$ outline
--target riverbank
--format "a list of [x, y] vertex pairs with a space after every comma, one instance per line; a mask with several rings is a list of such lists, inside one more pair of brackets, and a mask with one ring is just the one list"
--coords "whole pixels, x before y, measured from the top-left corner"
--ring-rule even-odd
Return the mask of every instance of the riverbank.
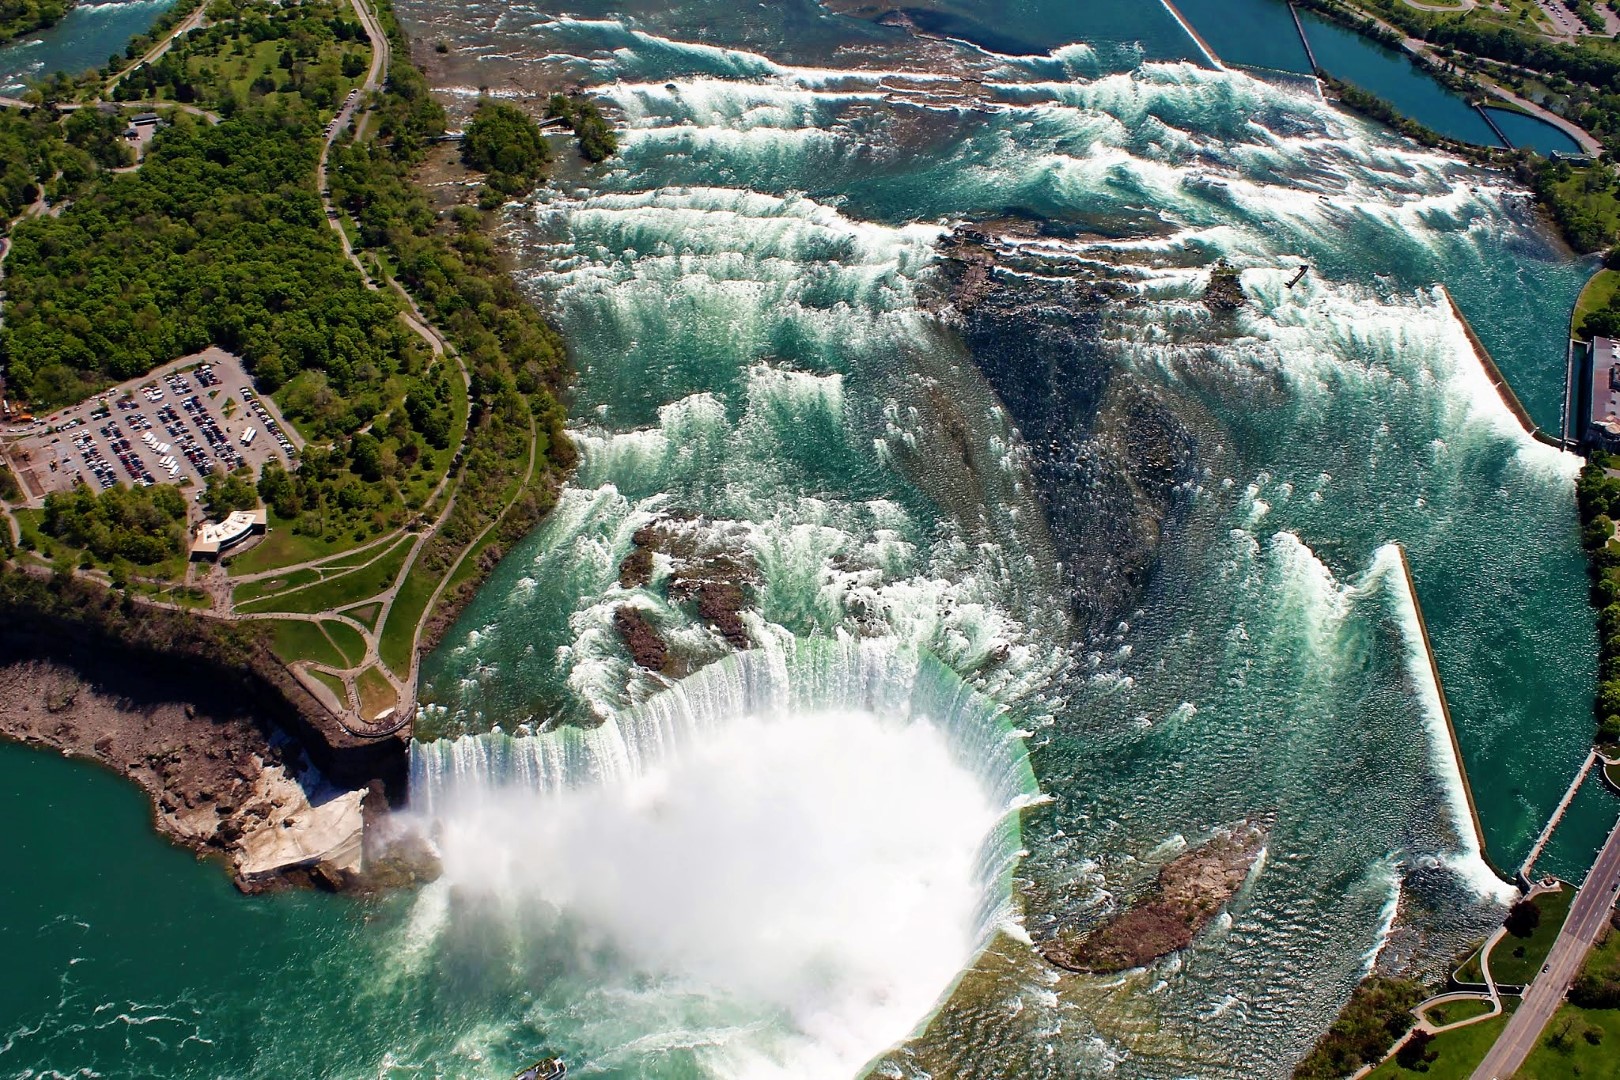
[[360, 883], [362, 791], [379, 808], [404, 789], [405, 747], [400, 739], [361, 740], [339, 730], [258, 640], [236, 628], [176, 612], [136, 610], [132, 604], [94, 585], [65, 577], [46, 581], [22, 572], [0, 571], [0, 736], [96, 761], [140, 786], [152, 801], [158, 831], [200, 854], [223, 856], [239, 889], [249, 893], [286, 885], [346, 887]]

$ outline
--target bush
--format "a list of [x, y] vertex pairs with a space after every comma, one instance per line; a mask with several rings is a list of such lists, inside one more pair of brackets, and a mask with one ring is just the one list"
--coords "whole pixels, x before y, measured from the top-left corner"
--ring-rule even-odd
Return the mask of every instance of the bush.
[[1412, 1027], [1414, 1019], [1410, 1011], [1426, 996], [1422, 986], [1414, 981], [1373, 976], [1357, 987], [1339, 1017], [1295, 1070], [1295, 1080], [1337, 1080], [1354, 1072], [1363, 1065], [1381, 1060], [1398, 1038]]
[[551, 158], [550, 147], [534, 122], [523, 111], [504, 103], [481, 98], [471, 120], [466, 126], [460, 159], [467, 167], [486, 173], [489, 188], [509, 196], [528, 194], [546, 174]]

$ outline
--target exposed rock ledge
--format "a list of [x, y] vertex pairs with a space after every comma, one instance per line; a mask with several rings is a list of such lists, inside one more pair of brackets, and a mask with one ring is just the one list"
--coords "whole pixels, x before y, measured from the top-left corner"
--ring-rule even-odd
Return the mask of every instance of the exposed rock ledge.
[[285, 734], [267, 728], [238, 702], [203, 685], [186, 685], [183, 699], [173, 677], [104, 653], [94, 659], [92, 683], [74, 666], [37, 656], [20, 659], [1, 651], [0, 692], [0, 734], [97, 762], [136, 782], [153, 800], [155, 825], [162, 834], [199, 853], [224, 856], [238, 888], [251, 893], [293, 884], [341, 888], [357, 883], [361, 860], [363, 791], [332, 788]]
[[1153, 887], [1117, 915], [1075, 942], [1055, 941], [1044, 946], [1043, 953], [1051, 963], [1071, 971], [1094, 974], [1110, 974], [1138, 968], [1185, 948], [1207, 927], [1242, 886], [1264, 847], [1267, 833], [1266, 825], [1249, 819], [1168, 862], [1160, 870]]

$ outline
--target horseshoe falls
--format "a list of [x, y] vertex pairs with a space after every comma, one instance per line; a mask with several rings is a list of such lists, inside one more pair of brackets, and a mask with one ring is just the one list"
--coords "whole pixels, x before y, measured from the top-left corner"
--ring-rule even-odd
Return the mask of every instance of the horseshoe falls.
[[[465, 111], [481, 90], [519, 100], [576, 86], [599, 101], [622, 135], [617, 157], [586, 168], [561, 141], [554, 180], [500, 210], [515, 275], [567, 334], [578, 375], [570, 414], [581, 461], [546, 520], [509, 554], [425, 665], [411, 776], [412, 811], [440, 847], [444, 877], [365, 906], [312, 893], [245, 903], [174, 851], [153, 856], [139, 970], [79, 962], [102, 923], [38, 920], [59, 966], [25, 974], [62, 986], [55, 1010], [0, 1033], [0, 1056], [155, 1075], [327, 1076], [501, 1077], [555, 1053], [575, 1076], [611, 1078], [1284, 1078], [1371, 969], [1431, 978], [1500, 919], [1507, 892], [1489, 865], [1518, 865], [1588, 749], [1596, 659], [1572, 489], [1577, 460], [1529, 439], [1490, 386], [1443, 284], [1541, 424], [1557, 424], [1570, 308], [1590, 268], [1564, 251], [1512, 179], [1411, 144], [1326, 102], [1310, 78], [1213, 67], [1162, 4], [917, 0], [899, 17], [849, 1], [577, 0], [569, 6], [409, 0], [400, 9], [439, 93]], [[1098, 925], [1142, 894], [1166, 862], [1245, 821], [1265, 828], [1264, 851], [1224, 911], [1185, 950], [1120, 976], [1072, 975], [1041, 951]], [[1578, 801], [1542, 868], [1576, 876], [1605, 808]], [[140, 814], [98, 787], [112, 860]], [[1221, 259], [1238, 273], [1244, 304], [1212, 310], [1203, 293]], [[1422, 609], [1462, 753], [1454, 756], [1418, 621]], [[1483, 846], [1466, 809], [1465, 771], [1480, 809]]]
[[[1042, 5], [927, 4], [900, 21], [799, 2], [755, 7], [587, 3], [566, 17], [523, 6], [411, 4], [422, 34], [454, 42], [439, 83], [460, 98], [582, 84], [622, 123], [622, 154], [503, 211], [522, 282], [561, 319], [580, 369], [573, 426], [583, 460], [554, 513], [503, 565], [427, 665], [412, 787], [443, 830], [448, 876], [417, 903], [449, 905], [441, 936], [481, 920], [509, 935], [524, 896], [570, 928], [558, 940], [602, 940], [613, 965], [562, 962], [568, 1002], [531, 1008], [535, 1042], [619, 1076], [1285, 1076], [1372, 966], [1431, 977], [1498, 917], [1507, 892], [1487, 864], [1516, 865], [1586, 749], [1594, 669], [1571, 486], [1577, 460], [1530, 440], [1494, 392], [1440, 286], [1447, 286], [1537, 416], [1550, 423], [1560, 409], [1567, 313], [1587, 271], [1561, 250], [1511, 180], [1405, 142], [1324, 102], [1312, 80], [1212, 69], [1168, 14]], [[1184, 952], [1120, 977], [1071, 976], [1046, 964], [1040, 946], [1117, 912], [1170, 858], [1245, 818], [1269, 822], [1265, 854], [1225, 913]], [[774, 976], [732, 955], [799, 917], [779, 891], [802, 853], [817, 895], [816, 957], [760, 943]], [[1246, 303], [1212, 312], [1202, 293], [1219, 258], [1239, 271]], [[1454, 757], [1417, 620], [1427, 617], [1465, 760]], [[905, 861], [888, 860], [869, 834], [914, 830]], [[1463, 768], [1481, 805], [1484, 851], [1467, 814]], [[884, 748], [894, 737], [933, 744], [901, 761]]]

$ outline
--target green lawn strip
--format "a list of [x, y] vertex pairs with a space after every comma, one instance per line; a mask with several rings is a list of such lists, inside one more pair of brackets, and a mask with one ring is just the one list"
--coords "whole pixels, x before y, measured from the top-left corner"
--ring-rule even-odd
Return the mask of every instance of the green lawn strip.
[[228, 565], [229, 572], [234, 575], [254, 574], [271, 570], [281, 566], [300, 564], [346, 552], [365, 542], [353, 540], [351, 535], [343, 534], [331, 541], [294, 532], [291, 522], [279, 518], [273, 512], [269, 513], [267, 534], [261, 542], [231, 559]]
[[1492, 976], [1498, 984], [1526, 985], [1540, 970], [1557, 937], [1574, 896], [1574, 890], [1567, 887], [1558, 892], [1541, 894], [1533, 900], [1541, 912], [1541, 920], [1528, 937], [1503, 936], [1492, 950], [1489, 963]]
[[304, 569], [284, 575], [242, 584], [233, 590], [233, 602], [237, 604], [245, 604], [273, 594], [298, 588], [321, 580], [321, 575], [313, 569]]
[[379, 641], [379, 654], [384, 663], [399, 676], [404, 677], [409, 671], [415, 643], [416, 629], [441, 578], [417, 565], [408, 573], [390, 611]]
[[1526, 1062], [1515, 1075], [1518, 1080], [1566, 1080], [1573, 1077], [1594, 1078], [1610, 1078], [1620, 1075], [1620, 1009], [1591, 1010], [1564, 1003], [1552, 1017]]
[[1612, 764], [1605, 764], [1604, 769], [1605, 775], [1609, 782], [1620, 788], [1620, 765]]
[[309, 674], [331, 689], [340, 705], [345, 709], [350, 707], [350, 703], [347, 690], [341, 678], [327, 672], [311, 668]]
[[1587, 315], [1609, 306], [1618, 291], [1620, 293], [1620, 272], [1604, 269], [1598, 271], [1585, 286], [1577, 302], [1572, 322], [1572, 331], [1577, 336]]
[[343, 666], [352, 668], [364, 661], [366, 652], [365, 641], [359, 632], [347, 624], [334, 620], [325, 620], [320, 625], [347, 661]]
[[367, 668], [356, 677], [356, 686], [360, 699], [360, 707], [362, 719], [373, 720], [386, 709], [397, 706], [397, 696], [393, 688], [378, 668], [374, 666]]
[[1433, 1025], [1443, 1026], [1490, 1013], [1492, 1006], [1488, 1000], [1479, 999], [1453, 1001], [1434, 1006], [1424, 1010], [1424, 1014]]
[[262, 620], [251, 624], [270, 633], [273, 651], [285, 663], [312, 661], [339, 668], [346, 667], [341, 654], [317, 623], [301, 620]]
[[362, 568], [296, 591], [277, 594], [238, 610], [246, 614], [273, 611], [312, 614], [351, 606], [386, 590], [397, 575], [414, 539], [405, 536], [387, 552]]
[[364, 625], [374, 632], [377, 628], [377, 620], [381, 613], [382, 604], [373, 602], [342, 610], [340, 613]]
[[1453, 977], [1458, 983], [1481, 986], [1485, 985], [1481, 962], [1480, 950], [1476, 949], [1462, 964], [1455, 969]]
[[1367, 1074], [1366, 1080], [1421, 1077], [1427, 1080], [1467, 1080], [1506, 1025], [1509, 1014], [1505, 1014], [1436, 1035], [1430, 1043], [1427, 1051], [1436, 1058], [1425, 1063], [1421, 1071], [1405, 1069], [1392, 1057]]

